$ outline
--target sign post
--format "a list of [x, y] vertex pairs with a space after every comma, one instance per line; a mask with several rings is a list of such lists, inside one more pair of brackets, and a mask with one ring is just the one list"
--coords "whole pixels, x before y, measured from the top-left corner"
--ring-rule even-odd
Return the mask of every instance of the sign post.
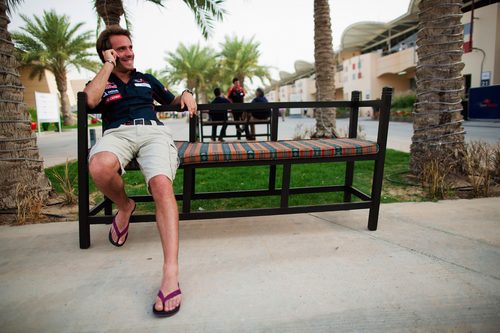
[[57, 96], [56, 94], [45, 93], [35, 92], [36, 107], [37, 113], [38, 131], [41, 132], [41, 123], [45, 123], [56, 122], [59, 124], [59, 132], [62, 132], [59, 110], [59, 106]]

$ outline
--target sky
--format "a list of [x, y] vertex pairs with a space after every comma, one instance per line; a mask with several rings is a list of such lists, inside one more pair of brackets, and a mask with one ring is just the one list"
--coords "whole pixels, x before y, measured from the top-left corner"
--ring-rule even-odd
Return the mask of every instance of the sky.
[[[259, 49], [261, 53], [260, 65], [269, 66], [272, 77], [277, 79], [280, 71], [294, 72], [294, 64], [296, 60], [314, 61], [314, 43], [313, 0], [226, 0], [224, 6], [227, 12], [222, 22], [216, 22], [212, 36], [207, 40], [203, 39], [200, 30], [195, 24], [194, 16], [181, 0], [166, 0], [164, 9], [142, 0], [123, 0], [128, 11], [132, 29], [136, 68], [141, 72], [149, 68], [160, 70], [166, 66], [165, 58], [168, 52], [174, 52], [180, 43], [190, 45], [198, 43], [218, 49], [226, 36], [235, 36], [249, 38], [254, 37], [254, 41], [260, 43]], [[334, 51], [338, 50], [340, 44], [342, 32], [351, 24], [363, 21], [389, 22], [407, 12], [410, 0], [329, 0], [330, 8]], [[93, 11], [92, 0], [24, 0], [11, 17], [8, 31], [18, 31], [24, 23], [19, 14], [31, 17], [35, 15], [41, 16], [44, 10], [54, 9], [59, 15], [66, 14], [73, 24], [85, 22], [82, 31], [89, 30], [95, 32], [97, 24], [97, 14]], [[75, 79], [93, 77], [92, 73], [71, 71], [68, 77]]]

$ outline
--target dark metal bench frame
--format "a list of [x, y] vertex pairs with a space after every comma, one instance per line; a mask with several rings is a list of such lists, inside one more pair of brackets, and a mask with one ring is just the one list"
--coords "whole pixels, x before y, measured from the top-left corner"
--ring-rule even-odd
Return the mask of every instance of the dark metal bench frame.
[[[229, 106], [243, 110], [271, 109], [271, 141], [278, 141], [279, 108], [320, 108], [343, 107], [350, 108], [349, 138], [357, 138], [359, 107], [379, 107], [380, 113], [377, 140], [379, 150], [377, 154], [338, 157], [332, 158], [306, 158], [279, 160], [250, 160], [234, 162], [201, 163], [181, 165], [184, 170], [183, 193], [176, 194], [176, 199], [183, 203], [179, 216], [180, 220], [225, 218], [330, 211], [358, 209], [369, 209], [368, 229], [373, 231], [377, 229], [389, 121], [392, 92], [392, 88], [383, 88], [381, 100], [360, 101], [360, 92], [353, 91], [351, 101], [262, 103], [244, 104], [233, 104]], [[112, 223], [112, 202], [106, 198], [91, 209], [89, 206], [88, 133], [87, 115], [94, 112], [88, 110], [86, 104], [86, 94], [81, 92], [78, 96], [78, 155], [79, 219], [80, 248], [85, 249], [90, 247], [90, 224]], [[196, 168], [204, 168], [245, 166], [254, 166], [257, 165], [269, 165], [269, 180], [267, 189], [197, 193], [195, 188]], [[344, 185], [317, 186], [290, 188], [291, 164], [318, 163], [324, 162], [346, 162]], [[266, 196], [281, 196], [280, 207], [271, 208], [246, 209], [223, 211], [191, 211], [191, 201], [199, 199], [215, 199], [241, 197]], [[319, 205], [289, 206], [289, 196], [293, 194], [318, 193], [324, 192], [343, 192], [343, 202]], [[374, 160], [371, 195], [366, 194], [353, 186], [355, 161]], [[156, 220], [155, 214], [134, 214], [129, 222], [150, 222]], [[189, 129], [189, 142], [195, 142], [196, 138], [197, 116], [190, 118]], [[202, 110], [224, 110], [228, 108], [227, 104], [204, 104], [197, 107]], [[280, 188], [276, 188], [276, 165], [283, 165], [282, 183]], [[130, 196], [137, 202], [152, 202], [153, 198], [149, 195]], [[179, 106], [156, 106], [156, 111], [179, 111]], [[355, 202], [351, 200], [353, 195], [362, 200]], [[97, 215], [104, 210], [104, 215]]]
[[[234, 121], [236, 120], [205, 120], [204, 118], [208, 116], [209, 110], [201, 110], [199, 118], [199, 134], [201, 142], [205, 142], [205, 138], [210, 138], [212, 135], [206, 136], [203, 130], [205, 126], [211, 129], [213, 125], [222, 126], [226, 124], [229, 126], [236, 125], [250, 126], [251, 124], [258, 125], [266, 124], [266, 131], [263, 133], [255, 133], [254, 136], [257, 137], [262, 137], [266, 136], [267, 140], [271, 140], [271, 122], [272, 116], [267, 119], [252, 119], [248, 116], [246, 120]], [[238, 134], [230, 135], [226, 134], [223, 138], [234, 138], [238, 137]], [[242, 137], [246, 137], [244, 132], [239, 135]], [[234, 105], [242, 105], [240, 104], [232, 104], [234, 109]], [[253, 111], [257, 108], [252, 108]], [[228, 108], [227, 105], [224, 110]], [[206, 114], [206, 116], [203, 115]]]

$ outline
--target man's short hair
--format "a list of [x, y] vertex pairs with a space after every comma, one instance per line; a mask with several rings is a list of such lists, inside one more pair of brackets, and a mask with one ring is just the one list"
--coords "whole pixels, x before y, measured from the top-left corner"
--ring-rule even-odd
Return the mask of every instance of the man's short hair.
[[236, 81], [238, 81], [240, 80], [236, 77], [234, 77], [232, 81], [233, 85]]
[[127, 36], [131, 41], [131, 33], [127, 30], [120, 27], [110, 27], [101, 32], [96, 42], [96, 50], [99, 57], [104, 64], [105, 59], [102, 52], [106, 50], [111, 49], [110, 36], [121, 35]]
[[221, 94], [221, 89], [217, 87], [217, 88], [214, 89], [214, 95], [216, 96], [220, 96]]
[[257, 88], [256, 91], [256, 95], [260, 96], [264, 96], [264, 90], [261, 88]]

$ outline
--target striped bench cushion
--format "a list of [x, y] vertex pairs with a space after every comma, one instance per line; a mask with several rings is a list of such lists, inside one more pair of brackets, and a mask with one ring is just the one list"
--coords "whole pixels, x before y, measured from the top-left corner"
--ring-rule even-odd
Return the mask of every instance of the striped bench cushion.
[[183, 141], [177, 141], [176, 144], [181, 164], [197, 164], [202, 163], [259, 160], [307, 159], [312, 158], [337, 157], [367, 155], [375, 154], [379, 151], [377, 143], [370, 141], [355, 139], [342, 138], [340, 139], [298, 140], [270, 141], [236, 142], [210, 143], [191, 143]]

